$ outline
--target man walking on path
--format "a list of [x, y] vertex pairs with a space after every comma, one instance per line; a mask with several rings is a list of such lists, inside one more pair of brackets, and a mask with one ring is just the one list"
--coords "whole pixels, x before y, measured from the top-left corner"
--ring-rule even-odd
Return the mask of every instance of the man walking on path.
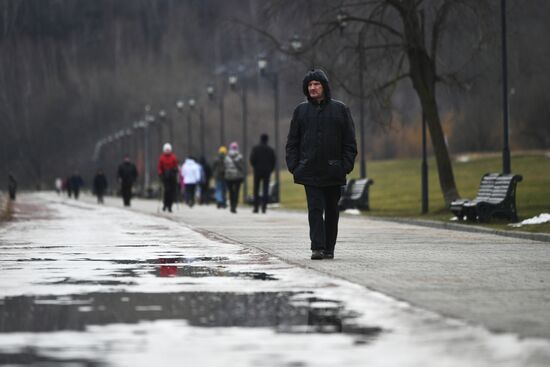
[[303, 80], [303, 92], [308, 99], [295, 108], [291, 122], [286, 145], [286, 161], [289, 171], [293, 174], [295, 183], [304, 185], [307, 199], [309, 228], [312, 254], [311, 260], [333, 259], [339, 220], [338, 202], [341, 192], [341, 186], [346, 184], [346, 175], [352, 171], [357, 153], [354, 124], [348, 107], [341, 102], [332, 99], [327, 75], [321, 70], [317, 69], [308, 72]]
[[93, 182], [93, 191], [97, 197], [98, 204], [103, 204], [104, 200], [103, 199], [108, 186], [108, 183], [105, 175], [104, 174], [103, 170], [99, 169], [94, 177]]
[[157, 170], [160, 179], [161, 179], [164, 186], [163, 209], [161, 210], [172, 212], [172, 206], [175, 199], [177, 187], [177, 181], [179, 170], [177, 158], [172, 152], [172, 145], [166, 142], [163, 147], [163, 152], [159, 159]]
[[253, 186], [254, 204], [254, 213], [258, 213], [260, 202], [259, 189], [261, 181], [262, 184], [262, 213], [265, 213], [269, 197], [269, 186], [270, 176], [275, 166], [275, 161], [276, 159], [274, 150], [268, 144], [268, 134], [262, 134], [260, 138], [260, 144], [253, 147], [250, 157], [250, 162], [253, 168], [254, 178]]
[[17, 182], [14, 175], [11, 173], [9, 173], [8, 178], [8, 188], [9, 196], [10, 200], [14, 201], [16, 200]]
[[84, 182], [78, 171], [75, 171], [73, 175], [69, 178], [69, 184], [73, 194], [74, 194], [74, 198], [78, 200], [81, 187], [84, 185]]
[[137, 179], [137, 169], [135, 165], [130, 161], [129, 156], [126, 155], [123, 162], [118, 166], [117, 176], [119, 180], [121, 187], [121, 193], [123, 200], [124, 206], [130, 206], [130, 204], [132, 193], [132, 187], [134, 183]]

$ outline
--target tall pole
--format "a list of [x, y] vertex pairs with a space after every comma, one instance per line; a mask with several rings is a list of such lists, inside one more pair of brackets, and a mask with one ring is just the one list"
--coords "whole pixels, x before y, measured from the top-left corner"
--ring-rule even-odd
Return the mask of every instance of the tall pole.
[[220, 146], [222, 146], [226, 144], [224, 126], [225, 128], [224, 119], [224, 106], [225, 82], [222, 82], [222, 86], [220, 92], [219, 98], [220, 130]]
[[205, 153], [205, 124], [204, 111], [202, 106], [201, 105], [199, 113], [200, 121], [200, 132], [201, 156], [202, 158], [206, 158]]
[[188, 121], [187, 144], [187, 155], [188, 157], [192, 155], [192, 137], [191, 139], [192, 131], [192, 115], [191, 117], [192, 111], [192, 107], [189, 107], [189, 109], [187, 117]]
[[243, 193], [243, 203], [246, 203], [247, 196], [248, 190], [247, 191], [248, 163], [247, 135], [247, 86], [245, 77], [242, 74], [242, 94], [241, 98], [242, 104], [242, 122], [243, 150], [244, 170]]
[[145, 121], [143, 130], [144, 136], [144, 171], [145, 169], [144, 178], [144, 194], [146, 197], [150, 182], [150, 157], [149, 138], [148, 125], [149, 125], [147, 121]]
[[174, 132], [173, 121], [173, 117], [171, 116], [172, 117], [168, 117], [169, 127], [169, 135], [170, 143], [173, 144], [174, 144]]
[[274, 132], [275, 158], [275, 180], [277, 187], [276, 198], [280, 201], [280, 179], [279, 160], [280, 162], [279, 153], [279, 86], [278, 73], [274, 71], [273, 75], [274, 95]]
[[507, 34], [506, 25], [506, 0], [501, 0], [501, 18], [502, 60], [502, 79], [503, 121], [503, 142], [502, 163], [503, 167], [502, 169], [504, 174], [509, 174], [511, 171], [511, 164], [509, 144], [509, 119], [508, 96], [508, 81], [507, 58], [507, 42], [506, 38]]
[[162, 132], [163, 128], [162, 126], [163, 120], [157, 120], [156, 123], [157, 127], [158, 141], [158, 146], [160, 151], [162, 151], [163, 143], [163, 134]]
[[429, 208], [428, 185], [428, 175], [427, 152], [427, 147], [426, 124], [426, 120], [424, 112], [422, 114], [422, 152], [421, 175], [421, 186], [422, 206], [421, 213], [424, 214], [428, 212]]
[[364, 33], [365, 27], [363, 27], [359, 33], [358, 46], [359, 68], [359, 101], [360, 123], [360, 178], [366, 178], [366, 168], [365, 151], [365, 147], [364, 106], [364, 90], [363, 71], [365, 66], [364, 63], [364, 54], [363, 43]]

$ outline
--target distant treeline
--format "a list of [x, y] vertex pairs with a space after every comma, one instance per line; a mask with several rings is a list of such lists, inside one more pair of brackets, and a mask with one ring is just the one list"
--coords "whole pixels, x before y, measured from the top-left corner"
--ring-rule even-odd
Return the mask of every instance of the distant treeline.
[[[285, 159], [282, 152], [292, 108], [301, 100], [301, 77], [309, 66], [327, 67], [334, 86], [334, 96], [350, 105], [356, 122], [358, 118], [357, 77], [357, 51], [352, 47], [359, 28], [350, 26], [335, 33], [318, 44], [323, 50], [293, 55], [287, 45], [277, 45], [270, 37], [287, 42], [297, 33], [306, 42], [318, 33], [319, 25], [314, 20], [340, 9], [347, 15], [346, 1], [173, 0], [0, 0], [0, 174], [4, 177], [12, 170], [23, 186], [52, 185], [54, 177], [66, 176], [76, 168], [89, 177], [99, 164], [110, 174], [123, 151], [133, 154], [137, 161], [141, 142], [136, 134], [124, 144], [104, 149], [99, 160], [92, 163], [92, 154], [98, 140], [143, 118], [145, 105], [149, 103], [155, 116], [162, 108], [173, 125], [175, 153], [182, 157], [187, 151], [187, 123], [191, 120], [193, 137], [191, 151], [200, 153], [199, 109], [204, 111], [207, 159], [212, 156], [220, 143], [219, 91], [224, 89], [226, 142], [241, 140], [241, 101], [238, 93], [230, 90], [225, 81], [229, 72], [238, 72], [247, 78], [249, 117], [248, 146], [254, 144], [263, 131], [273, 136], [273, 96], [270, 83], [259, 76], [255, 65], [258, 55], [265, 52], [279, 72], [281, 103], [279, 159]], [[500, 150], [502, 137], [500, 23], [498, 1], [471, 1], [469, 10], [477, 16], [449, 15], [440, 47], [439, 71], [449, 71], [447, 83], [438, 84], [438, 106], [450, 153]], [[549, 62], [550, 2], [543, 0], [509, 0], [508, 23], [511, 135], [511, 149], [550, 149], [550, 66]], [[379, 80], [366, 74], [366, 148], [368, 159], [417, 156], [420, 150], [420, 105], [409, 81], [396, 84], [389, 94], [373, 96], [367, 92]], [[187, 101], [191, 96], [198, 100], [197, 110], [190, 115], [188, 109], [176, 110], [176, 100]], [[151, 149], [155, 158], [162, 142], [169, 139], [168, 129], [162, 129], [162, 136], [152, 136]], [[392, 71], [374, 67], [376, 60], [367, 57], [366, 69], [384, 75]], [[213, 100], [207, 97], [205, 89], [210, 82], [216, 87]], [[336, 56], [333, 51], [343, 44], [351, 46]], [[427, 9], [438, 1], [425, 1]]]

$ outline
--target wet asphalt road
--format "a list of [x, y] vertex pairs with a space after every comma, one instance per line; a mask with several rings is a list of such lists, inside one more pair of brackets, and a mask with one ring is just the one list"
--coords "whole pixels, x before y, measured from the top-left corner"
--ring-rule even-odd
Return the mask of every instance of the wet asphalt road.
[[550, 361], [550, 350], [548, 340], [522, 339], [510, 334], [495, 334], [484, 329], [413, 307], [357, 285], [287, 263], [256, 249], [207, 237], [180, 223], [160, 217], [73, 201], [51, 195], [21, 196], [17, 204], [16, 220], [0, 227], [0, 365], [149, 366], [165, 362], [206, 366], [234, 365], [239, 366], [443, 366], [546, 366]]

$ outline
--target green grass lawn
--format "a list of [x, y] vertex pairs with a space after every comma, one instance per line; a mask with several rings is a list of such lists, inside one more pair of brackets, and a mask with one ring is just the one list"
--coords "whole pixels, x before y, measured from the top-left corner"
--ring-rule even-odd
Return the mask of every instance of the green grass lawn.
[[[367, 176], [374, 180], [374, 185], [370, 187], [370, 200], [371, 210], [364, 215], [386, 217], [402, 217], [448, 221], [454, 216], [446, 207], [439, 187], [437, 171], [434, 158], [429, 161], [429, 213], [421, 216], [420, 159], [402, 159], [398, 160], [367, 161]], [[526, 153], [512, 155], [512, 172], [523, 176], [523, 181], [518, 184], [517, 193], [518, 219], [522, 220], [544, 213], [550, 213], [550, 158], [542, 153]], [[470, 155], [468, 161], [454, 161], [453, 166], [457, 187], [462, 198], [475, 198], [481, 177], [484, 173], [501, 171], [501, 155]], [[281, 175], [282, 185], [282, 206], [286, 208], [305, 209], [305, 194], [302, 186], [293, 184], [291, 175], [286, 172]], [[524, 226], [516, 229], [507, 225], [506, 221], [494, 221], [484, 226], [500, 229], [550, 233], [550, 224]], [[359, 168], [357, 163], [356, 168], [349, 177], [359, 177]]]

